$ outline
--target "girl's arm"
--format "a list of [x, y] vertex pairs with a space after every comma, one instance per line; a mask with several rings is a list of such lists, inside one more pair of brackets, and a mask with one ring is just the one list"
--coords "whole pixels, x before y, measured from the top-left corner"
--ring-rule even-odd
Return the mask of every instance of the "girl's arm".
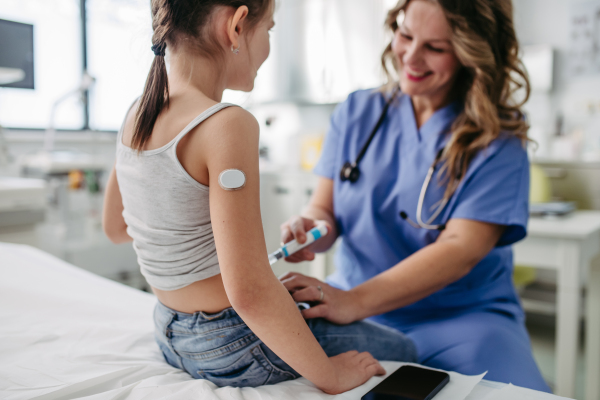
[[493, 249], [504, 231], [504, 226], [465, 219], [451, 219], [435, 243], [430, 244], [381, 274], [348, 291], [339, 290], [312, 278], [295, 273], [291, 273], [282, 278], [287, 289], [294, 292], [293, 296], [296, 301], [313, 301], [319, 298], [320, 294], [315, 287], [320, 284], [325, 294], [323, 303], [302, 312], [306, 318], [322, 317], [337, 323], [348, 323], [403, 307], [422, 299], [467, 275], [475, 265]]
[[110, 175], [106, 189], [105, 194], [103, 212], [103, 228], [105, 233], [111, 242], [118, 244], [132, 241], [132, 238], [126, 233], [127, 226], [122, 215], [123, 209], [124, 209], [116, 175], [116, 169], [113, 168]]
[[[382, 367], [367, 353], [352, 352], [328, 358], [308, 327], [291, 296], [275, 276], [269, 264], [260, 212], [258, 156], [258, 123], [249, 113], [240, 108], [232, 107], [220, 112], [217, 118], [207, 120], [200, 141], [203, 145], [197, 148], [208, 169], [210, 192], [210, 213], [222, 278], [227, 295], [233, 307], [243, 320], [264, 343], [295, 370], [326, 392], [335, 393], [347, 390], [363, 383], [376, 373], [384, 373]], [[222, 171], [233, 168], [243, 171], [246, 177], [246, 185], [242, 190], [226, 191], [219, 186], [218, 177]]]

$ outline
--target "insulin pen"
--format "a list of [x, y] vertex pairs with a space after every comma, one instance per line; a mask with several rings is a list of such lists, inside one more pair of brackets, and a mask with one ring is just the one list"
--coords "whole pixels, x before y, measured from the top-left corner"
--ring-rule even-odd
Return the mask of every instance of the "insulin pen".
[[298, 243], [295, 239], [289, 242], [279, 249], [272, 253], [268, 255], [270, 265], [272, 265], [282, 258], [287, 257], [304, 248], [311, 244], [315, 241], [327, 234], [327, 227], [323, 224], [312, 229], [306, 233], [306, 242], [302, 244]]

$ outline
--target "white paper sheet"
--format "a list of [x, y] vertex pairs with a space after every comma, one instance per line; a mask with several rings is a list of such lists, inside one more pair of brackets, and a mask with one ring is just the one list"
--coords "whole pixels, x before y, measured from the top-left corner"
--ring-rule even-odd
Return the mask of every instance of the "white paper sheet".
[[567, 398], [558, 396], [551, 394], [545, 393], [508, 384], [499, 390], [495, 392], [489, 396], [489, 400], [561, 400], [559, 399], [570, 400]]
[[[464, 400], [485, 375], [486, 373], [475, 376], [469, 376], [449, 371], [442, 371], [450, 374], [450, 382], [435, 396], [435, 400]], [[374, 377], [363, 385], [343, 394], [332, 397], [336, 400], [347, 400], [359, 398], [381, 382], [386, 377]], [[386, 376], [393, 372], [403, 365], [413, 365], [423, 368], [437, 370], [433, 368], [430, 368], [415, 364], [409, 363], [387, 362], [381, 362], [388, 373]]]
[[[494, 396], [496, 392], [502, 388], [507, 384], [501, 383], [484, 380], [482, 379], [473, 389], [469, 395], [467, 396], [465, 400], [492, 400], [492, 396]], [[518, 400], [516, 399], [509, 399], [512, 400]]]

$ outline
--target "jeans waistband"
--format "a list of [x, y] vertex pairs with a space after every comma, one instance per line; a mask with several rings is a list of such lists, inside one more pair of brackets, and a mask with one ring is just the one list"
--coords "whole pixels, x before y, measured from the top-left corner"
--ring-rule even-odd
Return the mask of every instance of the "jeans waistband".
[[192, 314], [190, 313], [186, 313], [175, 310], [168, 307], [157, 300], [157, 306], [158, 311], [162, 313], [166, 313], [176, 317], [175, 319], [178, 320], [192, 319], [203, 321], [213, 321], [221, 319], [227, 319], [235, 317], [239, 317], [236, 311], [231, 307], [226, 308], [216, 313], [212, 314], [206, 313], [202, 311], [199, 311]]

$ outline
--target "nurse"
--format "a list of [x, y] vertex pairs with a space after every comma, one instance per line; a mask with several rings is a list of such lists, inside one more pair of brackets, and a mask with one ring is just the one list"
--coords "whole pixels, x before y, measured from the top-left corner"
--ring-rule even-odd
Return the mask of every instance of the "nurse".
[[524, 314], [512, 283], [513, 257], [510, 245], [525, 237], [528, 216], [529, 166], [526, 150], [527, 128], [519, 101], [512, 98], [516, 88], [522, 87], [527, 98], [530, 86], [517, 56], [519, 49], [512, 21], [511, 0], [401, 0], [388, 14], [387, 26], [395, 33], [382, 58], [384, 66], [394, 66], [386, 88], [354, 92], [334, 112], [321, 159], [314, 172], [320, 176], [318, 187], [305, 211], [282, 225], [282, 241], [305, 240], [305, 232], [319, 223], [327, 224], [330, 235], [287, 260], [293, 262], [312, 260], [315, 252], [326, 251], [341, 237], [335, 260], [336, 272], [324, 282], [294, 272], [280, 278], [296, 301], [315, 301], [319, 304], [303, 312], [305, 318], [325, 318], [340, 325], [367, 318], [407, 333], [416, 343], [421, 364], [472, 375], [489, 371], [485, 378], [544, 391], [550, 391], [535, 363], [524, 323]]

